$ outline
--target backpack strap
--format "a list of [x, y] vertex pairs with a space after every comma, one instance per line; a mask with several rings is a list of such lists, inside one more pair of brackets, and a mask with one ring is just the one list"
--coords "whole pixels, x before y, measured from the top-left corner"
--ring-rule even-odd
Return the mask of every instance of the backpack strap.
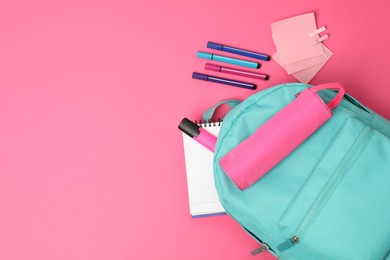
[[326, 104], [328, 106], [329, 110], [333, 110], [342, 100], [345, 93], [345, 91], [341, 84], [339, 83], [328, 83], [326, 84], [322, 84], [314, 86], [311, 89], [315, 92], [325, 89], [330, 89], [337, 90], [338, 92], [336, 96]]
[[235, 100], [231, 99], [229, 100], [222, 100], [217, 103], [205, 111], [202, 116], [202, 120], [209, 122], [212, 118], [217, 108], [225, 104], [229, 106], [231, 110], [239, 104], [242, 102], [239, 100]]

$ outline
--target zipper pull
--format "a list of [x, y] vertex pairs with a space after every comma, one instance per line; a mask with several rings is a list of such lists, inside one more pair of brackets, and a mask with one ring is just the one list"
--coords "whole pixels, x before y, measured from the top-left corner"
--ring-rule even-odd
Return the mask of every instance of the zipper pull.
[[293, 236], [292, 238], [287, 240], [278, 246], [277, 249], [282, 252], [283, 251], [288, 249], [295, 244], [299, 242], [299, 237], [297, 236]]
[[265, 251], [269, 250], [269, 247], [265, 244], [259, 244], [262, 245], [258, 248], [252, 251], [251, 252], [252, 255], [254, 256]]

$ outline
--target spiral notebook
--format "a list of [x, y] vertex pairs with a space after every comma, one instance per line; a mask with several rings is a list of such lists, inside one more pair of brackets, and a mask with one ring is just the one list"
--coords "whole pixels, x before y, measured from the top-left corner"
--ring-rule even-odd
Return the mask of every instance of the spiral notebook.
[[[213, 166], [213, 153], [196, 141], [187, 135], [183, 133], [183, 141], [185, 160], [188, 191], [190, 213], [193, 218], [220, 215], [224, 215], [226, 214], [220, 202], [214, 185]], [[221, 122], [197, 123], [203, 128], [216, 136], [218, 136], [221, 125]]]

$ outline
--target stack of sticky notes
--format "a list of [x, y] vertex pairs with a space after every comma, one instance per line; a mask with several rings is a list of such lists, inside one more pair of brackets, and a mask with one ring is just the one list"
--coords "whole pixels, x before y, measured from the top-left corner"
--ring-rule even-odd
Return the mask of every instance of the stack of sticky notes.
[[330, 58], [333, 54], [322, 42], [328, 38], [328, 35], [323, 35], [321, 38], [320, 34], [325, 30], [325, 27], [317, 29], [314, 13], [307, 13], [279, 21], [271, 24], [272, 36], [277, 52], [271, 57], [286, 70], [287, 74], [294, 76], [299, 81], [303, 83], [309, 83], [311, 80], [320, 70]]

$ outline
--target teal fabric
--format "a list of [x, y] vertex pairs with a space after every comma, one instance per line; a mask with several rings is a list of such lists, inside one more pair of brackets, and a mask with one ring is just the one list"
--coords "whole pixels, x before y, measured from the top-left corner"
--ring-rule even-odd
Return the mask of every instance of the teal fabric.
[[[233, 148], [249, 136], [270, 118], [294, 99], [296, 94], [311, 86], [297, 83], [279, 85], [252, 95], [227, 114], [219, 134], [214, 156], [215, 185], [222, 204], [230, 215], [236, 220], [256, 239], [267, 244], [270, 248], [270, 252], [282, 259], [355, 259], [389, 259], [390, 246], [390, 122], [375, 113], [351, 97], [347, 95], [333, 112], [333, 117], [327, 122], [292, 153], [256, 183], [244, 191], [239, 190], [227, 176], [219, 165], [219, 160]], [[326, 103], [335, 96], [335, 91], [323, 90], [318, 93]], [[298, 236], [298, 243], [290, 242], [293, 236]]]
[[208, 122], [211, 120], [215, 112], [220, 106], [225, 104], [227, 105], [232, 109], [236, 106], [242, 102], [239, 100], [221, 100], [216, 104], [211, 107], [204, 112], [202, 116], [203, 121]]

